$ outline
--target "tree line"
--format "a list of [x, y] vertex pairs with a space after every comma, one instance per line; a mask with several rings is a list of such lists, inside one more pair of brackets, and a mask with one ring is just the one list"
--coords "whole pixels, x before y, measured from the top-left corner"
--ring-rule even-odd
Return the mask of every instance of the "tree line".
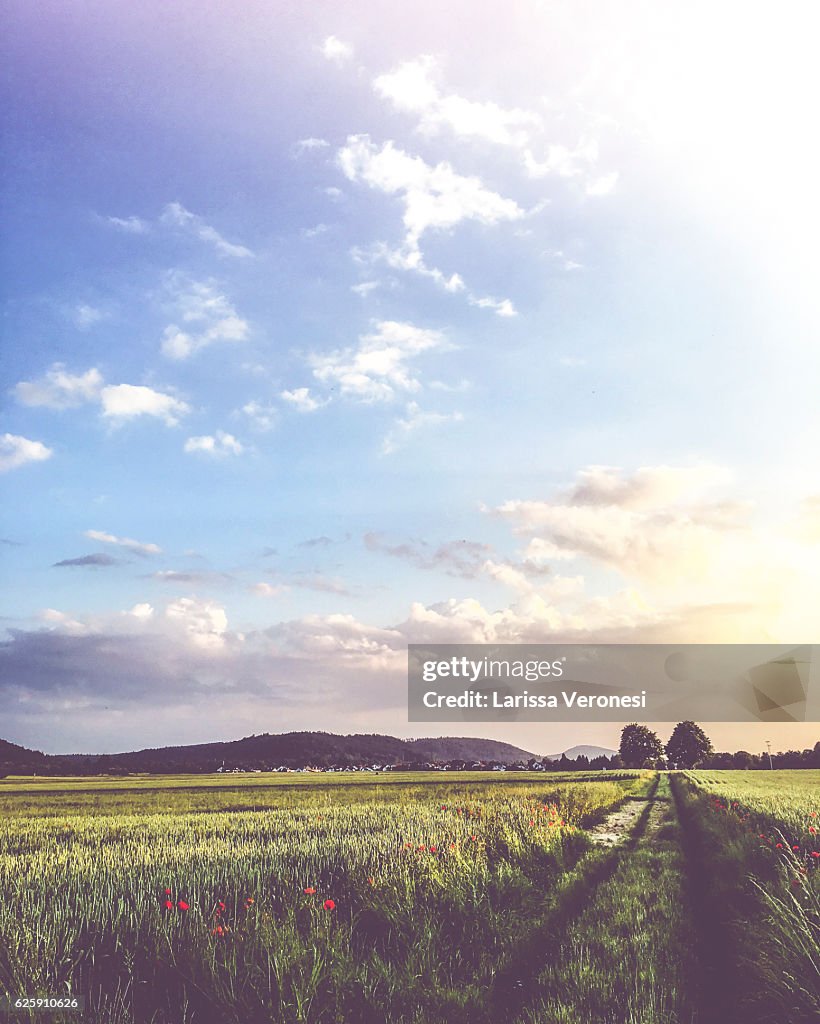
[[757, 769], [820, 768], [820, 740], [812, 747], [801, 751], [793, 750], [772, 754], [767, 751], [757, 754], [742, 750], [735, 752], [715, 752], [712, 743], [702, 728], [692, 721], [684, 721], [676, 725], [667, 743], [663, 744], [658, 735], [646, 726], [633, 723], [625, 726], [622, 732], [618, 758], [622, 767], [632, 768], [733, 769], [753, 770]]

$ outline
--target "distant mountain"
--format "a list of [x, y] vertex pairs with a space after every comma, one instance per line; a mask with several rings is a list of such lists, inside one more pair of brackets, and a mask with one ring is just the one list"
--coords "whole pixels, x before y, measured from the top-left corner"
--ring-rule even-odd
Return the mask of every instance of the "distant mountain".
[[552, 760], [560, 760], [562, 756], [566, 756], [567, 759], [572, 760], [580, 756], [585, 756], [590, 759], [601, 756], [610, 757], [618, 753], [612, 749], [589, 745], [576, 745], [561, 753], [555, 754], [547, 755], [547, 759]]
[[30, 774], [41, 770], [43, 766], [47, 761], [48, 756], [38, 751], [31, 750], [4, 740], [0, 739], [0, 776], [11, 774]]
[[464, 761], [491, 760], [507, 763], [527, 761], [536, 755], [508, 743], [486, 739], [468, 738], [442, 737], [438, 738], [405, 741], [405, 745], [413, 751], [416, 759], [432, 761], [466, 760]]
[[388, 735], [370, 734], [339, 735], [325, 732], [294, 732], [283, 734], [263, 734], [232, 741], [166, 747], [105, 755], [46, 755], [0, 740], [0, 774], [84, 774], [152, 772], [159, 773], [198, 773], [215, 771], [219, 768], [272, 768], [282, 766], [295, 768], [313, 765], [321, 767], [445, 761], [497, 761], [507, 763], [529, 760], [533, 755], [525, 750], [503, 742], [478, 738], [461, 738], [449, 737], [405, 741]]

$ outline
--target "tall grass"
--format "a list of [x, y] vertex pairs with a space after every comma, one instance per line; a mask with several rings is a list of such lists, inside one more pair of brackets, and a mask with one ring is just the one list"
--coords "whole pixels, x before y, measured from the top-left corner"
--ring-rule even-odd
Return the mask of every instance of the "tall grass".
[[29, 811], [9, 821], [0, 838], [0, 984], [8, 992], [83, 992], [91, 1004], [90, 1020], [102, 1024], [194, 1024], [290, 1021], [410, 1022], [434, 1019], [469, 1022], [486, 1020], [484, 998], [498, 958], [547, 906], [551, 886], [585, 854], [589, 842], [578, 828], [617, 803], [637, 780], [506, 784], [502, 786], [423, 785], [391, 787], [389, 798], [355, 786], [356, 799], [338, 799], [343, 790], [315, 787], [279, 790], [280, 806], [262, 811], [191, 813], [36, 816]]
[[806, 1024], [820, 1020], [820, 844], [817, 840], [818, 772], [763, 772], [691, 772], [675, 781], [694, 837], [717, 927], [732, 952], [732, 977], [723, 978], [725, 990], [735, 989], [736, 999], [750, 1022]]

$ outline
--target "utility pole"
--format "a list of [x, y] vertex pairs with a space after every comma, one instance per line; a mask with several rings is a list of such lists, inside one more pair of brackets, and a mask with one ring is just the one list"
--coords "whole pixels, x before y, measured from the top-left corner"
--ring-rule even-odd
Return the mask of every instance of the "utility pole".
[[770, 766], [770, 770], [773, 770], [773, 766], [771, 752], [771, 740], [766, 740], [768, 755]]

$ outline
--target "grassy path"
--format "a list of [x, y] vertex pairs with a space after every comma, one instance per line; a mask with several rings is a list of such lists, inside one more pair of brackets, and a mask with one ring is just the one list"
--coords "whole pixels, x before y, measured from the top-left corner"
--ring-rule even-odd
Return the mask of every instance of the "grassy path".
[[783, 842], [785, 857], [763, 848], [756, 828], [749, 827], [742, 816], [718, 812], [710, 802], [710, 795], [689, 780], [675, 775], [672, 787], [684, 831], [684, 840], [693, 912], [706, 966], [703, 979], [703, 1024], [818, 1024], [820, 1014], [820, 900], [809, 879], [799, 874], [800, 858], [790, 856], [788, 841]]
[[528, 982], [526, 997], [514, 1014], [497, 1020], [512, 1019], [518, 1024], [701, 1024], [699, 965], [697, 958], [698, 933], [689, 909], [689, 897], [680, 827], [667, 776], [660, 776], [656, 791], [648, 795], [636, 813], [637, 801], [608, 817], [592, 834], [603, 858], [600, 871], [575, 895], [561, 920], [554, 920], [541, 951], [540, 960]]

